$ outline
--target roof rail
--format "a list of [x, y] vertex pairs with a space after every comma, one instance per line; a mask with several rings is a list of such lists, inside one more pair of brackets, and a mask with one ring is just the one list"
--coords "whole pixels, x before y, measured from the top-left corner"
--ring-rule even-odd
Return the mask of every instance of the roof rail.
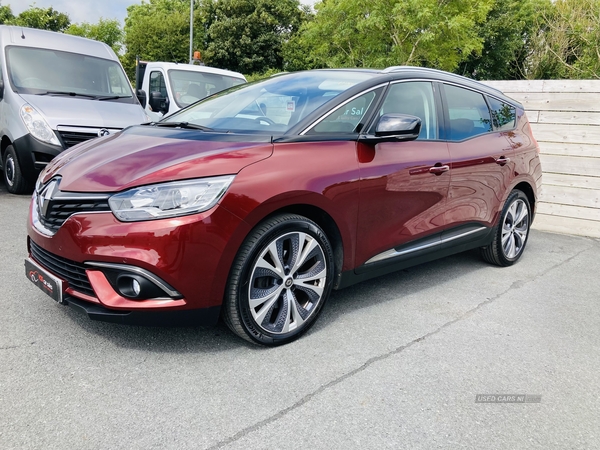
[[[429, 68], [416, 66], [391, 66], [382, 70], [383, 73], [390, 73], [403, 71], [408, 70], [418, 70], [426, 72], [443, 74], [447, 76], [454, 77], [463, 80], [468, 80], [472, 82], [479, 83], [479, 81], [453, 73], [440, 70], [436, 69]], [[500, 94], [504, 95], [501, 90], [491, 86], [486, 85], [488, 89], [498, 92]]]

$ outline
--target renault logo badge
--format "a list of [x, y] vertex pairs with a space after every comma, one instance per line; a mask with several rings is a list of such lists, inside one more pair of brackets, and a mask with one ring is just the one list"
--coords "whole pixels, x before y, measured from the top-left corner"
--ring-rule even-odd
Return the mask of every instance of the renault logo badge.
[[60, 180], [54, 179], [39, 193], [38, 198], [38, 207], [40, 215], [45, 218], [47, 213], [50, 202], [57, 188]]

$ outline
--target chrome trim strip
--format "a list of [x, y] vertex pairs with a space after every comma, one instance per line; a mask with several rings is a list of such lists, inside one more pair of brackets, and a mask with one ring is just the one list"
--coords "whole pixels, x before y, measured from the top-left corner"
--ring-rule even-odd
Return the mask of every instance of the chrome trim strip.
[[88, 266], [130, 272], [144, 277], [153, 283], [174, 299], [183, 298], [182, 294], [180, 293], [158, 277], [147, 270], [134, 266], [122, 264], [117, 264], [101, 262], [85, 262], [84, 264]]
[[363, 264], [365, 265], [377, 262], [395, 257], [400, 256], [421, 250], [437, 245], [440, 245], [466, 236], [486, 230], [486, 227], [482, 227], [450, 237], [416, 247], [404, 250], [398, 251], [394, 249], [389, 250], [381, 253], [371, 258]]
[[443, 239], [442, 238], [441, 244], [445, 243], [450, 242], [459, 238], [460, 238], [476, 233], [486, 230], [486, 227], [481, 227], [476, 229], [475, 229], [458, 235]]
[[366, 262], [365, 265], [391, 258], [404, 255], [410, 253], [428, 248], [434, 246], [439, 245], [441, 241], [435, 241], [437, 242], [432, 242], [417, 247], [399, 251], [392, 249], [379, 254], [373, 257]]

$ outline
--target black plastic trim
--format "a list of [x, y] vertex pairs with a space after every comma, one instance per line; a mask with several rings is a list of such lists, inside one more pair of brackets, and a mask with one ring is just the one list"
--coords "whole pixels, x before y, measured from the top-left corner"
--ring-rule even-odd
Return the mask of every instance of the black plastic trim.
[[[469, 234], [460, 238], [449, 240], [447, 239], [483, 226], [479, 224], [466, 224], [397, 248], [397, 250], [403, 250], [412, 247], [417, 247], [425, 242], [431, 242], [440, 239], [440, 244], [385, 260], [360, 266], [353, 271], [352, 270], [341, 273], [337, 281], [335, 289], [341, 289], [366, 280], [448, 256], [490, 244], [497, 228], [488, 226], [484, 232]], [[443, 238], [448, 241], [442, 243]]]
[[[41, 142], [29, 133], [15, 140], [12, 144], [17, 156], [21, 171], [24, 177], [29, 181], [34, 182], [37, 178], [42, 169], [47, 163], [47, 161], [41, 161], [36, 164], [35, 153], [47, 155], [52, 159], [64, 150], [62, 147]], [[47, 157], [43, 159], [49, 159]]]
[[129, 311], [111, 310], [98, 304], [84, 301], [67, 295], [64, 300], [66, 305], [86, 314], [92, 320], [113, 323], [128, 325], [151, 326], [209, 326], [214, 325], [218, 322], [220, 314], [220, 306], [190, 310], [158, 311]]

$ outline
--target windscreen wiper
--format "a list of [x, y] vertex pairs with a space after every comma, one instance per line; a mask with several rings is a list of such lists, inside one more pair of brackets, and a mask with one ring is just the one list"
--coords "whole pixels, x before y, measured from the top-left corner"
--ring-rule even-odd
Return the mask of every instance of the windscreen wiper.
[[153, 122], [149, 125], [160, 127], [182, 128], [189, 129], [193, 129], [205, 131], [213, 131], [213, 129], [211, 128], [186, 122]]
[[92, 99], [96, 99], [97, 97], [96, 95], [92, 95], [73, 92], [65, 91], [45, 91], [37, 94], [35, 95], [51, 95], [64, 96], [79, 97], [83, 97]]
[[131, 98], [131, 96], [121, 96], [116, 95], [112, 96], [95, 96], [95, 100], [96, 99], [100, 101], [112, 100], [124, 98]]

